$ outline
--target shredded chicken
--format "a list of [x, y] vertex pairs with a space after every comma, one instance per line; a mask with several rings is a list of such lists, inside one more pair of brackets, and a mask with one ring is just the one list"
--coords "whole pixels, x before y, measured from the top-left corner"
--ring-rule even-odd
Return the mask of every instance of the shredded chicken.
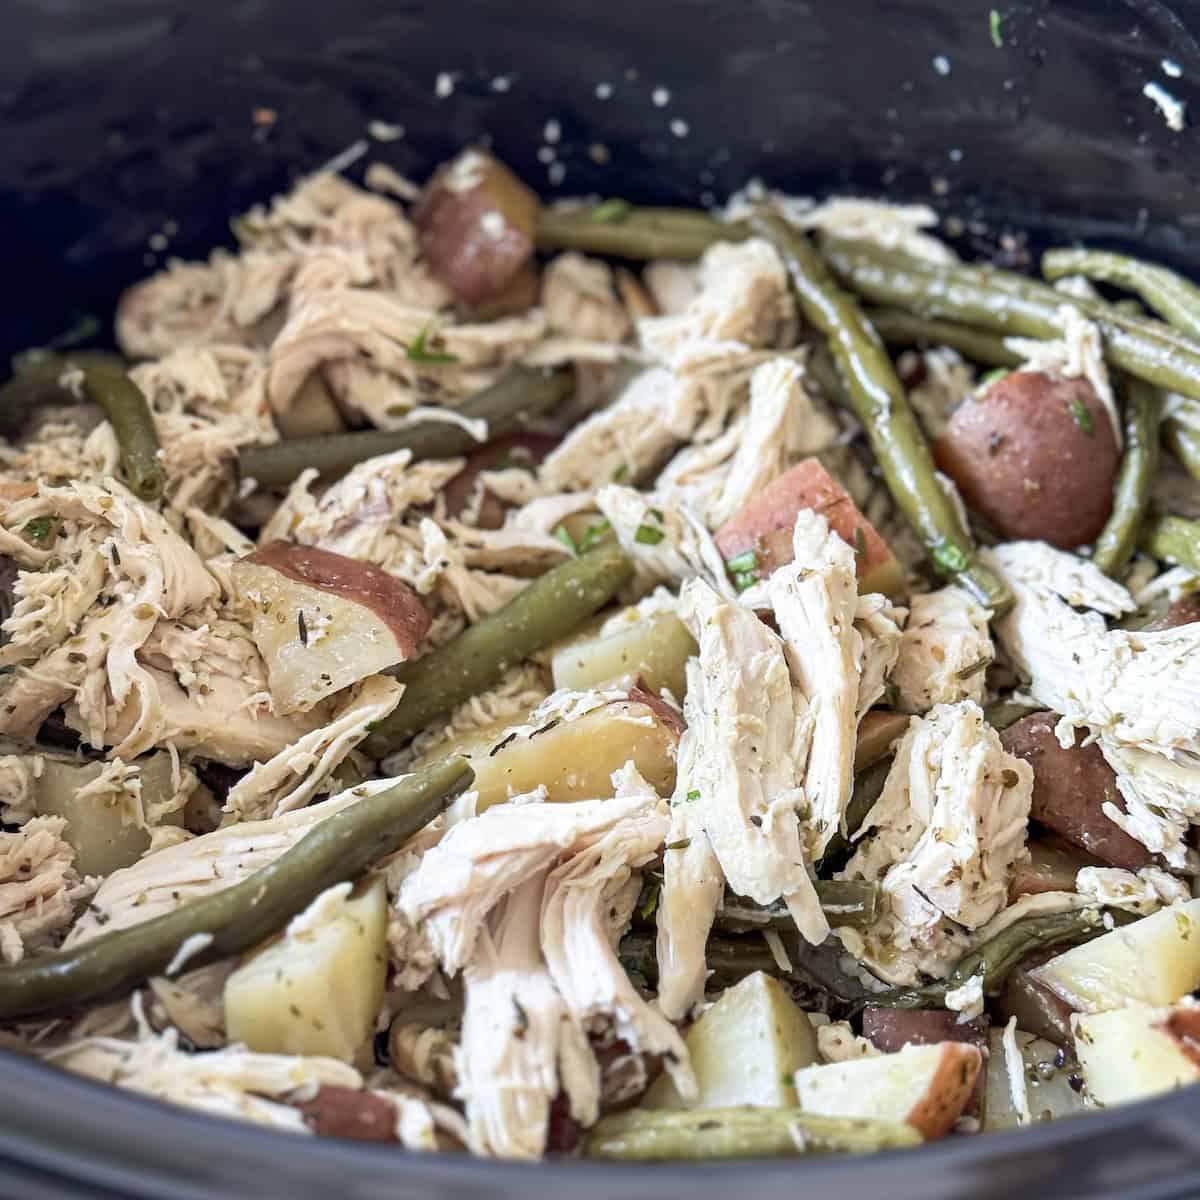
[[994, 657], [986, 611], [962, 589], [952, 586], [937, 591], [913, 596], [907, 621], [900, 643], [899, 657], [890, 677], [898, 692], [897, 707], [904, 712], [923, 713], [938, 705], [967, 700], [982, 703], [985, 697], [987, 669]]

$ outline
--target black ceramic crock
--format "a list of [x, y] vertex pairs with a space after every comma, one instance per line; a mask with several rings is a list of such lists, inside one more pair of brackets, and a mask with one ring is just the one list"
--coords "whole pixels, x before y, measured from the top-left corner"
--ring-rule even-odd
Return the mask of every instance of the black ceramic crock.
[[[1200, 4], [1136, 0], [994, 3], [968, 0], [356, 0], [0, 0], [0, 354], [49, 339], [86, 314], [105, 314], [121, 287], [173, 256], [196, 257], [229, 240], [228, 217], [338, 154], [363, 152], [352, 171], [377, 158], [418, 179], [461, 144], [486, 140], [542, 192], [620, 194], [641, 202], [712, 203], [755, 176], [794, 192], [882, 194], [932, 202], [952, 223], [964, 251], [1021, 260], [1024, 246], [1076, 239], [1130, 246], [1190, 270], [1200, 269], [1200, 135], [1189, 123], [1174, 131], [1145, 87], [1155, 84], [1200, 115]], [[949, 1140], [920, 1152], [841, 1160], [624, 1168], [570, 1162], [525, 1167], [281, 1135], [158, 1105], [0, 1052], [0, 1197], [29, 1200], [54, 1197], [453, 1200], [670, 1200], [797, 1200], [1006, 1200], [1015, 1197], [1183, 1198], [1200, 1195], [1200, 1090], [1021, 1133]]]

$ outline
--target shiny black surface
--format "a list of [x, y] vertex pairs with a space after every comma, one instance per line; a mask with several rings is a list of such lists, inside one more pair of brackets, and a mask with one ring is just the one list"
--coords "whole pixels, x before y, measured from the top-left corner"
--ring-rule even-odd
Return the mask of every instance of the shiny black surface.
[[[641, 201], [719, 200], [754, 174], [789, 190], [882, 192], [927, 201], [965, 222], [964, 248], [991, 253], [1005, 230], [1030, 230], [1035, 240], [1080, 237], [1141, 245], [1151, 254], [1200, 270], [1200, 143], [1193, 127], [1173, 133], [1141, 89], [1153, 79], [1200, 112], [1200, 3], [1094, 0], [1009, 4], [959, 0], [649, 0], [628, 5], [582, 0], [448, 0], [423, 5], [406, 0], [0, 0], [0, 354], [50, 337], [83, 311], [104, 313], [121, 287], [171, 256], [196, 257], [228, 239], [227, 217], [364, 137], [369, 154], [419, 178], [462, 143], [485, 137], [541, 191], [620, 193]], [[1018, 1196], [1168, 1198], [1200, 1195], [1200, 1088], [1148, 1105], [1014, 1135], [952, 1140], [918, 1153], [865, 1160], [620, 1169], [576, 1163], [527, 1167], [430, 1157], [280, 1135], [214, 1121], [79, 1081], [11, 1056], [0, 1056], [0, 1197], [276, 1198], [557, 1197], [579, 1200], [819, 1196], [839, 1200]], [[555, 188], [537, 154], [548, 119], [562, 127], [555, 154], [566, 175]], [[367, 129], [370, 120], [404, 124], [404, 138], [379, 141]], [[434, 82], [442, 71], [455, 74], [453, 94], [439, 99]], [[1000, 11], [1003, 48], [992, 44], [991, 8]], [[1163, 72], [1164, 57], [1180, 65], [1179, 79]]]

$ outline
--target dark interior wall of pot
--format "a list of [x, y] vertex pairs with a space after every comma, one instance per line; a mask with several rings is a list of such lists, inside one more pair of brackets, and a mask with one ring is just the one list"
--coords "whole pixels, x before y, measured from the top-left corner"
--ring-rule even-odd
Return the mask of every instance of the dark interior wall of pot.
[[[1173, 132], [1142, 88], [1154, 80], [1183, 102], [1193, 101], [1200, 76], [1200, 1], [1078, 0], [1017, 4], [979, 0], [656, 0], [619, 4], [587, 0], [334, 0], [4, 0], [0, 24], [0, 246], [8, 283], [0, 300], [0, 353], [46, 337], [78, 310], [104, 311], [119, 287], [173, 255], [196, 256], [228, 238], [227, 217], [363, 138], [368, 154], [417, 177], [462, 143], [485, 138], [543, 192], [620, 192], [640, 201], [720, 200], [752, 175], [795, 191], [841, 189], [930, 199], [948, 215], [1027, 227], [1049, 236], [1134, 237], [1182, 265], [1199, 267], [1197, 187], [1200, 151], [1194, 128]], [[372, 138], [371, 121], [404, 125], [403, 138]], [[544, 141], [550, 119], [562, 130], [552, 147]], [[1179, 78], [1163, 72], [1163, 59], [1179, 64]], [[440, 96], [439, 75], [453, 86]]]

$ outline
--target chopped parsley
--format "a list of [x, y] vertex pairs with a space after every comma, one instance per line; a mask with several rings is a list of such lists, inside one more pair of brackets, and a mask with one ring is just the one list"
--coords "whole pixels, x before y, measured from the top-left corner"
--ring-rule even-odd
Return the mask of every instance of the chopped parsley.
[[1002, 17], [999, 11], [995, 9], [991, 9], [989, 15], [989, 29], [990, 35], [993, 45], [997, 48], [1003, 48], [1004, 43], [1001, 26], [1002, 24]]
[[681, 850], [685, 849], [690, 846], [691, 838], [684, 838], [665, 845], [664, 849], [668, 851]]
[[1079, 396], [1073, 396], [1070, 402], [1070, 411], [1075, 422], [1082, 432], [1088, 437], [1094, 437], [1095, 430], [1091, 414]]
[[692, 789], [687, 792], [685, 799], [688, 802], [693, 802], [700, 799], [701, 794], [698, 789]]
[[867, 552], [867, 546], [865, 533], [861, 526], [855, 528], [854, 539], [854, 550], [857, 557], [865, 559]]
[[657, 909], [659, 901], [662, 885], [661, 881], [657, 879], [651, 879], [647, 884], [644, 890], [644, 898], [640, 907], [639, 912], [643, 919], [648, 919], [653, 916]]
[[621, 463], [613, 472], [611, 478], [613, 482], [619, 483], [627, 479], [630, 473], [630, 467], [628, 463]]
[[893, 682], [889, 682], [885, 684], [884, 693], [884, 697], [887, 704], [890, 708], [894, 709], [898, 708], [900, 697], [900, 692], [898, 686]]
[[553, 532], [553, 537], [563, 545], [571, 555], [576, 555], [579, 553], [579, 548], [565, 526], [560, 524]]
[[47, 545], [55, 533], [60, 522], [60, 517], [56, 514], [47, 514], [30, 520], [23, 528], [22, 533], [26, 540], [40, 546]]
[[930, 549], [930, 555], [936, 567], [943, 573], [952, 574], [965, 570], [970, 564], [970, 555], [956, 544], [948, 540], [942, 540]]
[[588, 527], [578, 544], [580, 552], [590, 550], [600, 542], [611, 527], [610, 523], [606, 518]]
[[617, 223], [625, 219], [632, 210], [632, 205], [626, 200], [619, 198], [613, 198], [596, 205], [591, 212], [591, 219], [596, 222], [607, 223]]
[[985, 656], [955, 673], [958, 680], [965, 680], [970, 678], [982, 670], [986, 669], [992, 663], [992, 657]]
[[752, 572], [737, 572], [731, 576], [735, 588], [738, 593], [744, 592], [754, 585], [759, 581], [757, 575]]
[[998, 367], [989, 371], [981, 377], [976, 391], [983, 391], [1009, 374], [1010, 369], [1002, 367]]
[[754, 550], [750, 549], [728, 560], [726, 566], [728, 571], [733, 575], [755, 571], [758, 566], [757, 554]]
[[450, 364], [458, 362], [457, 356], [444, 352], [433, 351], [427, 348], [427, 342], [433, 331], [432, 323], [423, 328], [416, 336], [411, 343], [405, 346], [406, 357], [411, 361], [426, 364]]
[[647, 545], [656, 545], [662, 542], [664, 538], [664, 534], [661, 530], [649, 525], [640, 524], [635, 533], [635, 541], [640, 544]]

